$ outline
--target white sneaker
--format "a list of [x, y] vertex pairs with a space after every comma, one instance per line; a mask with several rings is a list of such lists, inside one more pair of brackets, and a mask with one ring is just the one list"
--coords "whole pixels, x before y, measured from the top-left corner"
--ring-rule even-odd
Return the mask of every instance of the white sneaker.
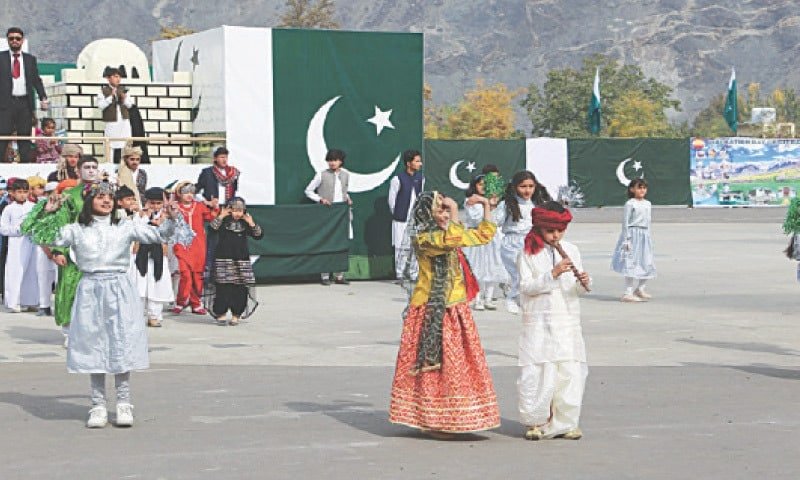
[[473, 307], [473, 310], [480, 311], [486, 310], [485, 309], [485, 305], [483, 301], [480, 297], [479, 297], [475, 299]]
[[107, 410], [105, 406], [94, 406], [89, 412], [89, 417], [86, 424], [87, 428], [102, 428], [106, 426], [108, 421], [108, 415]]
[[514, 300], [508, 299], [510, 300], [506, 300], [506, 310], [510, 313], [514, 315], [515, 315], [519, 314], [520, 310], [519, 306], [517, 304]]
[[633, 294], [624, 294], [621, 298], [621, 302], [630, 303], [636, 303], [641, 302], [644, 300]]
[[497, 310], [497, 304], [495, 300], [490, 300], [485, 302], [485, 308], [488, 310]]
[[117, 405], [116, 426], [121, 427], [131, 427], [133, 424], [133, 406], [129, 403], [121, 403]]

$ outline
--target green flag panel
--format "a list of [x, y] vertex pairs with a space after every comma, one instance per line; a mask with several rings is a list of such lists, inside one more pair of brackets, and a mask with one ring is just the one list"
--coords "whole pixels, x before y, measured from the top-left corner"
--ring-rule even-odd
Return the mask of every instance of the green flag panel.
[[345, 168], [351, 172], [350, 185], [353, 202], [353, 238], [350, 251], [353, 258], [351, 269], [358, 278], [378, 278], [392, 275], [391, 219], [387, 199], [390, 178], [404, 167], [399, 155], [406, 149], [422, 149], [422, 90], [423, 40], [421, 34], [274, 29], [273, 34], [273, 78], [275, 133], [276, 204], [307, 203], [303, 190], [316, 173], [311, 158], [324, 168], [324, 151], [330, 147], [346, 151]]
[[622, 206], [627, 200], [627, 185], [631, 179], [643, 177], [649, 184], [647, 198], [655, 205], [692, 205], [689, 171], [690, 156], [688, 139], [651, 139], [582, 139], [568, 140], [568, 170], [570, 183], [576, 185], [584, 195], [585, 206]]
[[526, 161], [525, 140], [425, 140], [424, 167], [426, 182], [425, 190], [437, 190], [455, 199], [460, 205], [470, 180], [481, 173], [483, 167], [488, 164], [496, 164], [503, 179], [508, 180], [518, 171], [525, 169]]
[[260, 256], [254, 267], [257, 278], [288, 277], [318, 273], [344, 271], [348, 270], [349, 228], [349, 210], [345, 204], [338, 204], [327, 207], [319, 205], [249, 206], [248, 211], [264, 231], [264, 237], [260, 240], [250, 240], [249, 244], [250, 254]]

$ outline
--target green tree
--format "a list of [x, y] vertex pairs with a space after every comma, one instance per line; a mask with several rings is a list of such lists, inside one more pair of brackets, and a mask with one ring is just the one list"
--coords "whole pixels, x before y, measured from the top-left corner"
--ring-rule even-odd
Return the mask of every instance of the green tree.
[[681, 111], [680, 101], [672, 98], [672, 88], [652, 78], [646, 78], [640, 67], [635, 65], [621, 64], [607, 56], [597, 54], [585, 58], [580, 70], [569, 68], [550, 70], [542, 89], [532, 83], [528, 88], [527, 94], [521, 102], [533, 124], [531, 132], [533, 136], [579, 137], [588, 135], [586, 124], [586, 117], [596, 68], [600, 70], [600, 86], [602, 109], [602, 134], [609, 134], [608, 127], [618, 108], [621, 100], [637, 94], [648, 101], [647, 106], [653, 105], [661, 113], [652, 117], [658, 123], [647, 127], [646, 131], [673, 131], [669, 127], [665, 130], [661, 120], [666, 109]]
[[[438, 106], [426, 105], [425, 110], [424, 129], [425, 137], [433, 139], [465, 139], [488, 138], [500, 139], [515, 138], [521, 133], [514, 129], [515, 116], [512, 101], [523, 92], [509, 90], [505, 84], [501, 83], [487, 86], [482, 80], [478, 80], [475, 88], [464, 94], [464, 99], [456, 106], [448, 105]], [[423, 91], [423, 95], [426, 102], [431, 102], [431, 92], [430, 87], [426, 85]]]
[[280, 17], [280, 27], [307, 28], [338, 29], [339, 25], [334, 19], [335, 9], [334, 0], [287, 0], [284, 13]]
[[607, 129], [608, 136], [615, 137], [661, 137], [668, 136], [672, 133], [663, 108], [648, 98], [642, 92], [634, 91], [628, 95], [618, 100], [615, 106], [615, 113], [608, 124]]

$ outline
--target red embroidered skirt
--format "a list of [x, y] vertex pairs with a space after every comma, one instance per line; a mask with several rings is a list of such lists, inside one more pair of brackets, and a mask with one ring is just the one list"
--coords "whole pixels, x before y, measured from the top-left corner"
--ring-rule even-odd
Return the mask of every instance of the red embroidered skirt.
[[443, 348], [441, 369], [414, 374], [420, 330], [425, 317], [425, 306], [410, 306], [405, 319], [392, 387], [389, 414], [390, 422], [423, 429], [459, 433], [474, 432], [499, 427], [500, 417], [495, 391], [477, 330], [468, 305], [464, 302], [447, 308], [443, 321]]

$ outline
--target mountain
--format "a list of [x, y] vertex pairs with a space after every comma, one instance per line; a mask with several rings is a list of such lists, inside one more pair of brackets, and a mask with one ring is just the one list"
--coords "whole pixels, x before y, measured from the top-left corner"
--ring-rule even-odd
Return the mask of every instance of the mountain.
[[[425, 32], [425, 79], [433, 88], [434, 102], [454, 102], [480, 78], [490, 82], [503, 82], [512, 88], [525, 87], [532, 82], [541, 85], [549, 68], [578, 67], [584, 55], [602, 53], [641, 66], [646, 74], [675, 88], [674, 96], [681, 100], [684, 112], [671, 112], [672, 119], [690, 119], [716, 95], [725, 92], [731, 66], [735, 66], [740, 86], [758, 81], [764, 93], [778, 86], [800, 88], [800, 70], [791, 67], [800, 50], [800, 15], [793, 0], [637, 0], [404, 0], [337, 0], [337, 19], [343, 29]], [[222, 25], [275, 26], [286, 2], [282, 0], [129, 0], [125, 2], [93, 0], [24, 2], [0, 0], [6, 25], [20, 25], [27, 33], [31, 49], [42, 61], [73, 62], [85, 44], [102, 37], [121, 37], [135, 42], [147, 52], [162, 25], [183, 25], [200, 31]], [[518, 125], [528, 130], [528, 121], [518, 112]]]

